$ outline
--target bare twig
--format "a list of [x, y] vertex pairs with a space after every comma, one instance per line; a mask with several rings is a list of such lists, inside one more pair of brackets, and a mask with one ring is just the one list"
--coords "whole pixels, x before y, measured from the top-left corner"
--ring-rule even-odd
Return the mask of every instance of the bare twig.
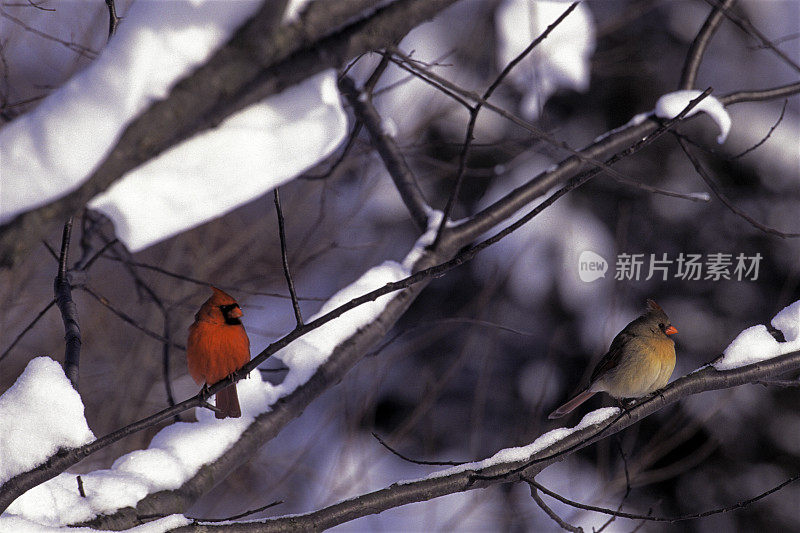
[[751, 498], [740, 501], [732, 505], [702, 512], [672, 517], [662, 517], [629, 513], [614, 510], [580, 503], [566, 498], [553, 491], [551, 491], [534, 480], [528, 481], [535, 485], [538, 490], [566, 504], [576, 508], [629, 519], [673, 523], [683, 521], [694, 520], [710, 516], [729, 512], [746, 507], [782, 489], [792, 483], [800, 479], [800, 475], [796, 475], [769, 489]]
[[[746, 33], [756, 39], [763, 47], [768, 48], [788, 65], [792, 67], [795, 71], [800, 72], [800, 66], [791, 58], [785, 53], [774, 45], [771, 41], [746, 18], [736, 14], [726, 7], [721, 7], [722, 13], [732, 22]], [[720, 0], [706, 0], [706, 2], [715, 7], [720, 7]]]
[[698, 71], [704, 54], [710, 42], [712, 37], [718, 28], [723, 18], [723, 12], [732, 5], [734, 0], [725, 0], [720, 4], [714, 6], [694, 40], [687, 54], [682, 73], [679, 85], [679, 89], [691, 89], [694, 87]]
[[[263, 506], [224, 518], [214, 519], [194, 517], [187, 517], [196, 522], [208, 523], [225, 522], [236, 520], [255, 514], [284, 503], [282, 500], [277, 500]], [[156, 516], [151, 516], [150, 518]]]
[[422, 329], [438, 328], [442, 325], [451, 324], [465, 324], [497, 329], [523, 336], [535, 336], [534, 333], [514, 329], [504, 325], [488, 321], [466, 317], [451, 317], [433, 320], [428, 320], [423, 323], [399, 331], [368, 354], [370, 356], [374, 356], [380, 353], [402, 336], [409, 334]]
[[423, 81], [430, 84], [467, 107], [472, 107], [466, 102], [471, 101], [481, 105], [529, 132], [532, 136], [572, 155], [576, 161], [598, 167], [611, 174], [626, 178], [621, 173], [596, 158], [589, 150], [577, 150], [564, 141], [560, 140], [507, 110], [488, 101], [475, 92], [465, 90], [444, 77], [438, 75], [411, 58], [396, 47], [390, 47], [393, 56], [392, 61], [401, 68], [413, 74]]
[[461, 151], [459, 157], [458, 171], [446, 205], [443, 212], [443, 216], [433, 243], [434, 248], [438, 246], [458, 198], [465, 171], [471, 144], [474, 139], [473, 135], [478, 116], [483, 106], [483, 102], [487, 101], [513, 69], [527, 56], [578, 6], [580, 2], [573, 2], [568, 8], [519, 54], [511, 61], [505, 67], [484, 93], [479, 101], [473, 106], [468, 106], [470, 117]]
[[732, 203], [724, 194], [701, 164], [694, 154], [692, 154], [685, 142], [679, 136], [675, 136], [682, 149], [693, 165], [697, 173], [703, 180], [717, 197], [729, 210], [761, 231], [783, 238], [793, 238], [800, 237], [800, 233], [790, 233], [782, 232], [770, 226], [768, 226], [754, 219]]
[[343, 77], [339, 83], [340, 92], [346, 97], [359, 121], [363, 124], [369, 133], [373, 145], [379, 154], [411, 216], [412, 220], [419, 229], [424, 229], [427, 225], [429, 207], [413, 173], [406, 162], [393, 137], [386, 132], [381, 119], [369, 98], [364, 99], [360, 97], [362, 93], [357, 90], [353, 81], [348, 77]]
[[36, 316], [15, 338], [12, 342], [0, 356], [0, 360], [1, 362], [19, 342], [35, 325], [56, 302], [55, 298], [49, 302]]
[[[134, 267], [147, 269], [170, 277], [191, 283], [207, 287], [212, 287], [210, 282], [168, 270], [156, 265], [130, 260], [123, 258], [104, 255], [104, 258], [124, 263]], [[256, 296], [265, 296], [286, 299], [291, 299], [291, 296], [272, 292], [257, 291], [230, 285], [214, 285], [226, 291], [243, 293]], [[315, 297], [307, 297], [297, 296], [298, 300], [319, 301], [325, 301], [327, 298]]]
[[39, 30], [27, 24], [22, 20], [12, 15], [3, 9], [0, 3], [0, 16], [21, 27], [26, 31], [44, 39], [55, 42], [76, 53], [93, 60], [97, 55], [96, 51], [72, 41], [67, 41], [54, 36]]
[[115, 2], [114, 0], [105, 0], [109, 14], [109, 23], [108, 38], [110, 39], [114, 34], [121, 19], [117, 16]]
[[404, 455], [390, 446], [375, 432], [371, 432], [372, 436], [385, 448], [393, 454], [408, 462], [420, 465], [452, 466], [456, 466], [464, 464], [466, 462], [450, 461], [430, 461], [414, 459]]
[[536, 485], [530, 480], [524, 480], [529, 484], [531, 496], [540, 508], [563, 529], [575, 533], [583, 533], [583, 529], [580, 527], [573, 526], [565, 521], [559, 516], [548, 506], [546, 504], [539, 495]]
[[65, 348], [64, 371], [75, 390], [79, 390], [79, 372], [81, 341], [81, 336], [78, 318], [77, 308], [72, 298], [71, 284], [68, 278], [67, 266], [73, 221], [71, 216], [64, 226], [62, 238], [61, 252], [59, 256], [58, 272], [54, 282], [54, 297], [56, 304], [60, 310], [65, 330]]
[[800, 82], [797, 82], [773, 88], [758, 90], [753, 90], [737, 91], [721, 97], [718, 99], [726, 106], [743, 102], [752, 102], [769, 100], [788, 97], [800, 93]]
[[290, 271], [288, 262], [286, 241], [284, 219], [281, 206], [278, 186], [274, 190], [274, 203], [277, 215], [279, 231], [281, 255], [283, 270], [290, 295], [297, 326], [303, 326], [303, 319], [297, 298], [293, 281]]
[[781, 112], [778, 119], [772, 126], [764, 137], [755, 144], [736, 155], [732, 156], [732, 159], [738, 159], [744, 156], [758, 148], [766, 142], [770, 138], [772, 134], [775, 130], [780, 124], [783, 120], [788, 103], [788, 99], [784, 101]]
[[84, 285], [79, 288], [88, 294], [113, 313], [125, 322], [131, 325], [148, 336], [163, 343], [170, 343], [172, 346], [181, 350], [186, 350], [186, 346], [172, 341], [168, 338], [157, 333], [142, 325], [133, 318], [117, 308], [106, 298], [98, 293], [89, 286]]

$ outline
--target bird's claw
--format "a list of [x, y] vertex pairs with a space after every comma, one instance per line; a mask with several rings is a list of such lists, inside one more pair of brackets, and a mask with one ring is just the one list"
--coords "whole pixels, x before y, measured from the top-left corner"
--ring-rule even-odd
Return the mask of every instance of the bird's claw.
[[202, 401], [205, 403], [207, 399], [211, 396], [208, 385], [204, 383], [200, 390], [199, 395]]

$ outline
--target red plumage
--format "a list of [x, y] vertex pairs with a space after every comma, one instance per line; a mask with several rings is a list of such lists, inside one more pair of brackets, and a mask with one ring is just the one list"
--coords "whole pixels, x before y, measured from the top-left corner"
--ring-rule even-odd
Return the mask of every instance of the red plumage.
[[[243, 314], [237, 302], [223, 291], [211, 286], [213, 294], [201, 307], [195, 316], [195, 322], [190, 326], [187, 347], [187, 361], [189, 373], [198, 384], [213, 385], [238, 370], [250, 360], [250, 342], [245, 330], [239, 319]], [[216, 418], [240, 417], [241, 413], [235, 384], [216, 393], [216, 405], [219, 411], [215, 413]]]

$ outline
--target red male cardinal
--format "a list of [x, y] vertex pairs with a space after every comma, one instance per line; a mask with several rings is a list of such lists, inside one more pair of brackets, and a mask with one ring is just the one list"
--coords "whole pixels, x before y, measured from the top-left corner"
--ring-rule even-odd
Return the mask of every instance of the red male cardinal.
[[[189, 373], [198, 384], [213, 385], [237, 371], [250, 360], [250, 342], [240, 319], [243, 313], [239, 305], [230, 295], [212, 286], [213, 294], [201, 307], [195, 316], [195, 322], [190, 326], [187, 347], [187, 360]], [[235, 383], [216, 393], [216, 418], [221, 419], [228, 417], [236, 418], [241, 416], [241, 412]]]
[[572, 411], [596, 393], [603, 391], [618, 399], [643, 397], [665, 386], [673, 372], [676, 362], [675, 342], [668, 336], [678, 332], [663, 309], [653, 300], [647, 300], [646, 312], [626, 326], [613, 340], [609, 350], [599, 362], [592, 373], [589, 386], [580, 393], [550, 414], [548, 418], [553, 419], [558, 418]]

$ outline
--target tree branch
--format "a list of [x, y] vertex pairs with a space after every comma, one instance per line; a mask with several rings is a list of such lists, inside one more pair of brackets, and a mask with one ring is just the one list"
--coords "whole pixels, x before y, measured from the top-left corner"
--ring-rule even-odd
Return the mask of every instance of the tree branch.
[[[468, 469], [468, 465], [457, 467], [449, 475], [447, 470], [423, 479], [394, 484], [386, 488], [349, 499], [313, 512], [271, 519], [256, 523], [230, 525], [230, 532], [283, 532], [303, 530], [320, 530], [414, 502], [427, 501], [440, 496], [486, 487], [498, 483], [523, 481], [532, 478], [546, 467], [574, 452], [616, 433], [669, 405], [692, 395], [707, 391], [729, 388], [777, 376], [800, 368], [800, 350], [744, 367], [719, 372], [708, 366], [676, 380], [656, 395], [637, 404], [626, 412], [622, 412], [610, 421], [604, 421], [571, 433], [566, 437], [532, 455], [527, 461], [502, 462], [483, 468]], [[726, 508], [730, 510], [744, 506], [766, 496], [800, 478], [797, 476], [758, 496]], [[621, 513], [617, 515], [635, 519], [653, 518], [642, 515]], [[188, 527], [176, 529], [176, 532], [210, 531]], [[692, 516], [684, 519], [698, 518], [701, 516]]]
[[698, 71], [700, 67], [703, 56], [713, 36], [723, 19], [725, 11], [732, 5], [734, 0], [724, 0], [721, 4], [714, 6], [694, 40], [688, 52], [683, 68], [680, 82], [678, 88], [688, 90], [694, 87]]
[[584, 533], [582, 528], [573, 526], [565, 521], [548, 506], [546, 504], [539, 495], [536, 482], [535, 481], [526, 479], [525, 481], [529, 484], [531, 496], [540, 508], [564, 530], [574, 533]]
[[698, 174], [722, 203], [732, 212], [749, 223], [756, 228], [766, 233], [783, 238], [793, 238], [800, 237], [800, 233], [789, 233], [783, 232], [762, 223], [753, 218], [733, 204], [725, 195], [702, 166], [700, 162], [691, 152], [685, 142], [678, 136], [675, 137], [686, 156], [687, 156]]
[[45, 234], [50, 221], [65, 218], [82, 208], [93, 197], [106, 189], [120, 177], [168, 149], [198, 133], [217, 126], [233, 113], [329, 68], [337, 67], [361, 53], [386, 46], [415, 26], [452, 4], [455, 0], [399, 0], [376, 8], [372, 0], [352, 0], [348, 2], [316, 2], [309, 5], [300, 21], [284, 26], [277, 26], [285, 1], [268, 0], [254, 17], [246, 23], [204, 64], [174, 86], [168, 97], [153, 104], [130, 123], [106, 157], [80, 187], [56, 201], [18, 216], [3, 226], [0, 235], [0, 265], [11, 265]]
[[421, 230], [427, 226], [428, 213], [430, 209], [415, 176], [405, 160], [394, 138], [389, 135], [382, 126], [382, 120], [369, 97], [361, 98], [368, 95], [357, 90], [353, 81], [349, 77], [345, 76], [339, 80], [339, 90], [347, 99], [351, 106], [357, 119], [362, 123], [369, 133], [372, 143], [382, 160], [411, 216], [413, 223]]
[[443, 216], [436, 234], [433, 245], [437, 246], [444, 233], [459, 195], [466, 168], [468, 154], [473, 140], [474, 130], [478, 117], [484, 103], [488, 100], [503, 81], [520, 62], [533, 51], [533, 49], [549, 36], [552, 31], [562, 23], [564, 19], [576, 9], [580, 2], [573, 2], [569, 7], [520, 53], [508, 63], [483, 94], [480, 100], [473, 106], [468, 107], [470, 117], [459, 157], [458, 169], [454, 183], [443, 212]]
[[[455, 253], [468, 242], [449, 237], [441, 242], [439, 248], [428, 250], [414, 266], [414, 274], [353, 299], [311, 322], [298, 327], [263, 350], [241, 369], [236, 376], [231, 376], [208, 388], [207, 393], [212, 394], [228, 386], [255, 369], [270, 356], [306, 333], [340, 316], [351, 309], [389, 293], [402, 290], [373, 323], [361, 329], [347, 341], [338, 346], [328, 359], [306, 383], [288, 396], [271, 411], [261, 414], [237, 443], [245, 447], [231, 457], [236, 444], [218, 460], [205, 468], [188, 483], [208, 483], [217, 478], [206, 473], [204, 481], [202, 471], [212, 468], [230, 472], [232, 466], [238, 466], [262, 444], [273, 437], [292, 418], [298, 416], [316, 396], [339, 381], [385, 334], [429, 280], [442, 274], [471, 259], [481, 251], [509, 235], [569, 191], [583, 184], [601, 171], [603, 167], [597, 166], [575, 177], [566, 185], [519, 220], [486, 240]], [[0, 511], [8, 505], [25, 490], [51, 478], [88, 455], [132, 433], [153, 425], [182, 411], [200, 404], [204, 399], [198, 395], [183, 402], [123, 428], [81, 447], [65, 452], [33, 470], [17, 475], [0, 488]], [[658, 129], [609, 159], [605, 165], [612, 164], [649, 144], [678, 122], [701, 100], [711, 92], [708, 88], [674, 118], [664, 122]], [[247, 435], [252, 429], [264, 440], [251, 441]], [[191, 500], [180, 499], [175, 491], [168, 498], [171, 502], [177, 496], [183, 505], [188, 505]], [[188, 498], [199, 496], [203, 491], [197, 488], [189, 492]], [[263, 432], [258, 431], [259, 420], [265, 420]], [[155, 509], [144, 514], [156, 514], [163, 510]], [[452, 257], [449, 261], [439, 262], [441, 257]], [[285, 411], [280, 409], [280, 405], [288, 405]], [[398, 302], [402, 302], [402, 309], [397, 308]]]
[[303, 320], [292, 277], [290, 271], [288, 261], [286, 240], [283, 214], [280, 201], [279, 189], [277, 186], [274, 190], [274, 203], [276, 210], [278, 221], [280, 244], [282, 264], [284, 274], [290, 295], [297, 326], [303, 326]]
[[54, 296], [55, 302], [61, 314], [65, 330], [65, 348], [64, 371], [75, 390], [79, 391], [79, 370], [81, 343], [81, 334], [78, 319], [77, 308], [72, 298], [71, 285], [68, 275], [68, 259], [73, 221], [71, 216], [64, 226], [63, 230], [61, 250], [59, 257], [58, 272], [54, 282]]

